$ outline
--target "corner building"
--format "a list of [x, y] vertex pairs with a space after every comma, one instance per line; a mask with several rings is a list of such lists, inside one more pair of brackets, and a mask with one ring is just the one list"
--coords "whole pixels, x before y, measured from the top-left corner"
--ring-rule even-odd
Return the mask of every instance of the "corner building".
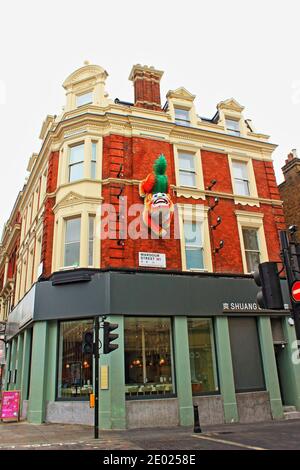
[[[267, 136], [254, 130], [252, 122], [244, 118], [242, 106], [233, 98], [220, 102], [212, 119], [198, 116], [195, 104], [195, 96], [183, 87], [169, 91], [164, 106], [160, 99], [160, 83], [163, 72], [147, 66], [135, 65], [130, 74], [134, 89], [134, 103], [110, 99], [106, 89], [107, 72], [99, 66], [86, 64], [65, 79], [66, 103], [61, 116], [47, 116], [41, 128], [41, 150], [29, 158], [27, 179], [5, 228], [0, 251], [0, 296], [1, 318], [6, 324], [6, 361], [3, 371], [5, 389], [20, 389], [22, 394], [22, 414], [31, 422], [94, 423], [88, 399], [94, 384], [92, 355], [83, 353], [84, 334], [93, 329], [93, 317], [106, 314], [108, 321], [118, 324], [118, 349], [100, 358], [100, 428], [109, 429], [193, 424], [193, 402], [199, 405], [201, 423], [246, 422], [283, 418], [284, 406], [300, 407], [300, 367], [291, 361], [296, 336], [294, 327], [288, 321], [290, 311], [265, 312], [256, 305], [256, 289], [251, 273], [260, 261], [279, 261], [278, 231], [285, 228], [283, 213], [272, 164], [273, 145]], [[120, 201], [126, 201], [127, 207], [143, 203], [139, 193], [139, 184], [152, 170], [154, 162], [161, 153], [166, 157], [169, 192], [176, 209], [170, 232], [177, 228], [180, 237], [158, 238], [127, 237], [124, 216], [133, 221], [135, 213], [120, 213]], [[100, 209], [108, 203], [116, 214], [115, 230], [105, 239], [99, 236], [103, 220]], [[195, 208], [202, 208], [201, 222], [194, 219]]]

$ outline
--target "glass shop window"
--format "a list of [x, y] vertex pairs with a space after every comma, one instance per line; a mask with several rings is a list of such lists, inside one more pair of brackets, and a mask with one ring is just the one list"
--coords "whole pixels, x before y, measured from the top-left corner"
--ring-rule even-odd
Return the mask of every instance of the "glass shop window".
[[174, 378], [171, 329], [171, 319], [162, 317], [158, 318], [152, 317], [127, 317], [125, 320], [125, 375], [126, 397], [131, 398], [150, 398], [167, 396], [175, 392], [174, 385]]
[[57, 398], [69, 400], [76, 399], [83, 400], [88, 398], [93, 389], [93, 355], [84, 353], [83, 348], [84, 335], [88, 332], [93, 332], [93, 320], [82, 320], [78, 321], [68, 321], [60, 323], [59, 342], [58, 384]]
[[212, 319], [194, 318], [190, 318], [188, 322], [189, 348], [191, 373], [192, 389], [193, 394], [217, 393], [219, 389], [218, 382], [217, 369], [215, 347], [213, 325]]

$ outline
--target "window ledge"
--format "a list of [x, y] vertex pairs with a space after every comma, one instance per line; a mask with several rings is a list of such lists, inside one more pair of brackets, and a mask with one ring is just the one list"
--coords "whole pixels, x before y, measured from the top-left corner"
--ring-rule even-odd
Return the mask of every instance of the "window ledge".
[[182, 196], [186, 198], [200, 199], [205, 200], [205, 192], [202, 190], [195, 187], [188, 187], [180, 186], [176, 186], [172, 188], [176, 191], [177, 197], [178, 197]]
[[234, 200], [235, 204], [247, 205], [251, 206], [255, 206], [260, 207], [260, 204], [258, 198], [250, 197], [252, 196], [240, 196], [234, 195]]

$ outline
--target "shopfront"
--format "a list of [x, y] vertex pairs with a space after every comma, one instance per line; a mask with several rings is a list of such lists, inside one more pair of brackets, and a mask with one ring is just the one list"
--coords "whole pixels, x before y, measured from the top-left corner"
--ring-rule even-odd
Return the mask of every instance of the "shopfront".
[[[100, 378], [104, 368], [108, 373], [107, 381], [100, 384], [100, 428], [126, 428], [152, 426], [193, 425], [193, 404], [198, 403], [201, 423], [244, 422], [283, 418], [282, 402], [300, 408], [300, 367], [291, 360], [295, 338], [295, 330], [288, 320], [290, 315], [288, 310], [270, 313], [259, 310], [255, 302], [257, 288], [250, 277], [217, 276], [212, 274], [191, 274], [121, 271], [77, 270], [76, 273], [57, 273], [48, 281], [37, 283], [31, 305], [32, 315], [27, 314], [27, 324], [12, 311], [8, 333], [9, 344], [7, 360], [6, 387], [11, 389], [18, 388], [22, 389], [23, 413], [30, 422], [93, 423], [93, 411], [89, 407], [88, 399], [94, 384], [94, 367], [92, 354], [84, 351], [83, 340], [86, 333], [93, 331], [93, 317], [106, 315], [108, 320], [118, 324], [118, 349], [100, 357]], [[279, 326], [284, 337], [285, 347], [279, 370], [275, 352], [274, 320]]]

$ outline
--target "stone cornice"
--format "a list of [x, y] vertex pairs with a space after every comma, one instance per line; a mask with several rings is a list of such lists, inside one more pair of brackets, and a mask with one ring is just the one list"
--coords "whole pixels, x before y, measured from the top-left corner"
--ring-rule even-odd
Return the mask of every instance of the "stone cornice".
[[112, 104], [103, 109], [96, 106], [91, 106], [83, 112], [77, 110], [64, 114], [61, 121], [57, 122], [48, 130], [40, 152], [33, 167], [24, 190], [24, 195], [22, 202], [22, 208], [24, 207], [35, 183], [41, 172], [52, 146], [56, 148], [64, 141], [64, 132], [69, 131], [78, 126], [94, 126], [103, 136], [113, 133], [130, 136], [139, 135], [144, 138], [163, 139], [172, 143], [173, 140], [187, 140], [199, 146], [205, 144], [223, 147], [227, 153], [227, 148], [255, 153], [262, 158], [271, 160], [271, 154], [277, 146], [263, 140], [258, 140], [247, 137], [237, 137], [227, 134], [216, 125], [212, 129], [208, 129], [206, 124], [198, 127], [189, 127], [179, 126], [172, 122], [169, 113], [141, 109], [141, 108], [121, 106]]

